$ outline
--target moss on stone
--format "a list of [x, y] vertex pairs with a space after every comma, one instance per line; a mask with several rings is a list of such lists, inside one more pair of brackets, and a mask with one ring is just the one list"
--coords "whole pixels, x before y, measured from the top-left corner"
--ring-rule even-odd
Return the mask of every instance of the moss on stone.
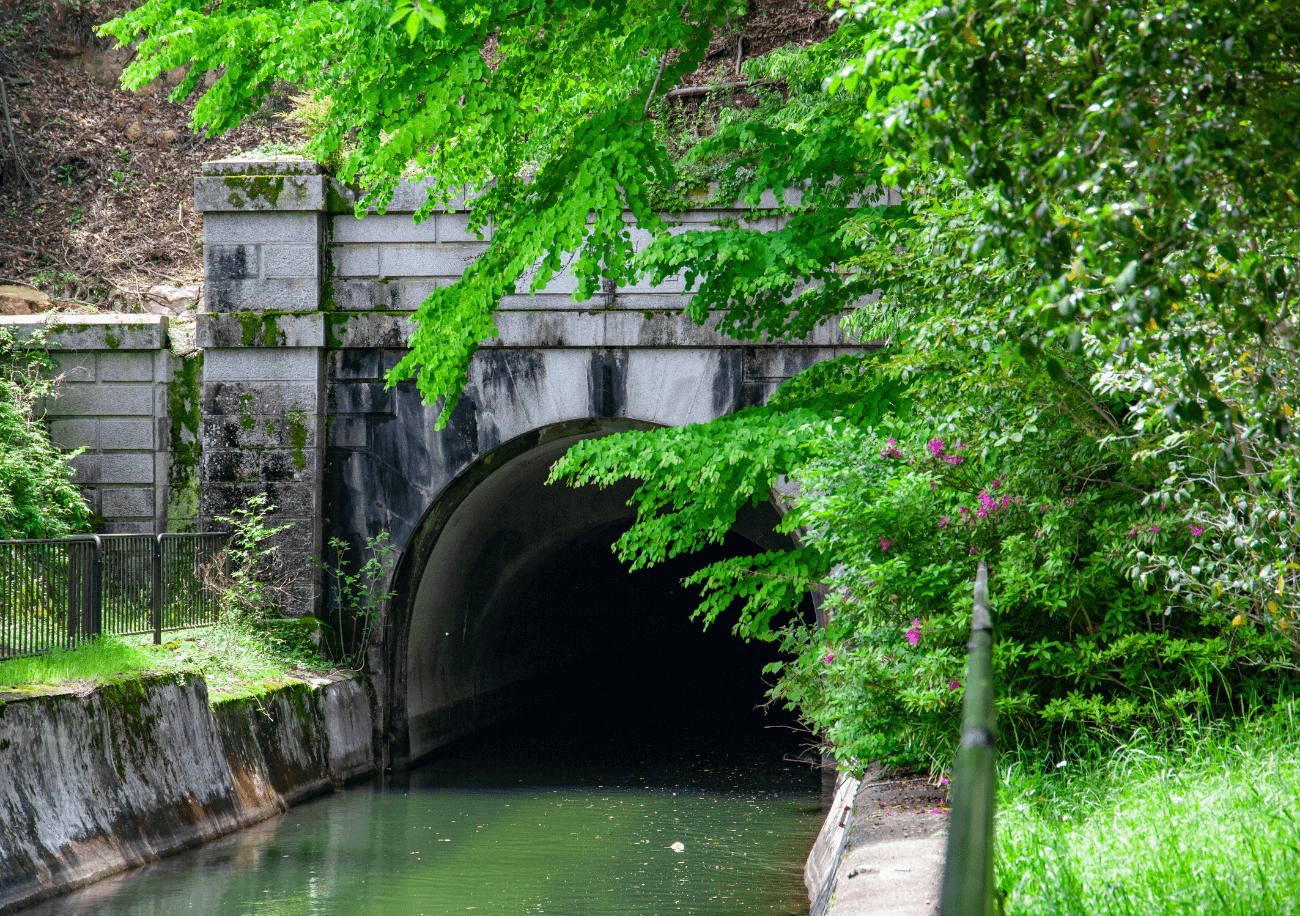
[[281, 176], [231, 176], [224, 179], [224, 184], [232, 190], [227, 199], [231, 206], [240, 209], [246, 208], [248, 200], [264, 200], [272, 207], [276, 206], [285, 186], [285, 178]]
[[172, 354], [175, 361], [173, 375], [167, 386], [167, 406], [170, 431], [167, 522], [168, 531], [193, 531], [199, 515], [200, 479], [197, 473], [201, 451], [201, 413], [203, 352], [199, 351], [186, 355]]
[[239, 395], [240, 411], [240, 424], [243, 429], [250, 430], [254, 428], [255, 424], [255, 420], [250, 409], [250, 405], [253, 399], [253, 395]]
[[292, 449], [292, 456], [295, 468], [300, 472], [306, 468], [305, 448], [307, 437], [307, 429], [303, 412], [298, 410], [286, 412], [286, 418], [289, 422], [290, 438]]

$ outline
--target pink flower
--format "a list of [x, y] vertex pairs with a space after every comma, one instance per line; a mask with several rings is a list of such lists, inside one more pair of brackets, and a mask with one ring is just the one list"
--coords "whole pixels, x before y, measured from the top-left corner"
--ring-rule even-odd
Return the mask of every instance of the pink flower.
[[969, 551], [969, 555], [974, 556], [979, 552], [979, 548], [975, 546], [972, 546]]
[[945, 516], [941, 516], [939, 520], [939, 527], [944, 527], [948, 525], [950, 521], [949, 517]]
[[1063, 504], [1068, 507], [1073, 505], [1077, 501], [1073, 498], [1064, 498]]
[[918, 644], [921, 634], [921, 621], [918, 619], [914, 619], [909, 630], [905, 634], [909, 644], [914, 646]]
[[960, 687], [960, 682], [957, 680], [953, 680], [949, 682], [948, 687], [950, 691], [957, 691]]
[[1153, 525], [1149, 527], [1153, 534], [1158, 534], [1160, 529], [1158, 525]]
[[945, 775], [946, 776], [942, 776], [939, 785], [942, 786], [947, 786], [950, 782], [949, 778]]
[[902, 454], [896, 446], [896, 438], [891, 438], [887, 440], [887, 447], [881, 453], [881, 458], [903, 458]]
[[1192, 536], [1197, 537], [1201, 536], [1204, 530], [1202, 526], [1194, 525], [1189, 524], [1189, 531]]
[[823, 664], [829, 664], [833, 662], [837, 655], [833, 652], [828, 652], [823, 659]]
[[928, 442], [927, 447], [933, 457], [938, 458], [943, 456], [945, 449], [945, 444], [941, 438], [934, 438]]
[[1002, 497], [999, 501], [999, 508], [1005, 508], [1010, 505], [1011, 505], [1012, 501], [1009, 497]]
[[879, 538], [880, 549], [882, 552], [887, 550], [894, 542], [883, 537]]

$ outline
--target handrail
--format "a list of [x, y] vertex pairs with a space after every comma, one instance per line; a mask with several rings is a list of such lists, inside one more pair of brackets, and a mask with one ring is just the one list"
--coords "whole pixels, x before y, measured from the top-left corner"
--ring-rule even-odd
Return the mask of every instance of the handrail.
[[996, 743], [996, 722], [992, 662], [992, 621], [988, 604], [987, 563], [981, 559], [976, 576], [964, 698], [961, 741], [954, 765], [946, 856], [939, 912], [941, 916], [987, 916], [993, 912], [993, 875]]
[[169, 533], [155, 534], [84, 534], [61, 538], [0, 540], [0, 659], [36, 654], [58, 648], [69, 648], [100, 635], [150, 633], [158, 644], [165, 630], [212, 624], [216, 619], [216, 598], [204, 580], [204, 568], [219, 555], [230, 535], [221, 532]]

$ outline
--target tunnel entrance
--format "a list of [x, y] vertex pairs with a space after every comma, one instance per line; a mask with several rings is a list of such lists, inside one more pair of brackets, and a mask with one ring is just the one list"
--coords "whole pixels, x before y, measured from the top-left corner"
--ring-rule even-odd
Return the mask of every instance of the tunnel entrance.
[[745, 643], [730, 633], [730, 621], [720, 621], [707, 631], [689, 616], [699, 597], [679, 583], [689, 572], [713, 560], [787, 546], [788, 540], [771, 532], [778, 515], [769, 504], [746, 511], [724, 545], [633, 574], [614, 558], [609, 546], [633, 520], [630, 483], [605, 489], [544, 484], [551, 465], [573, 442], [635, 425], [627, 421], [599, 421], [539, 431], [500, 447], [435, 504], [399, 565], [386, 650], [391, 681], [389, 739], [393, 766], [406, 766], [489, 724], [528, 710], [511, 728], [517, 753], [526, 731], [535, 746], [563, 746], [568, 734], [589, 754], [643, 756], [650, 748], [669, 755], [706, 744], [794, 754], [802, 741], [786, 714], [759, 709], [766, 689], [761, 667], [777, 655], [771, 644]]

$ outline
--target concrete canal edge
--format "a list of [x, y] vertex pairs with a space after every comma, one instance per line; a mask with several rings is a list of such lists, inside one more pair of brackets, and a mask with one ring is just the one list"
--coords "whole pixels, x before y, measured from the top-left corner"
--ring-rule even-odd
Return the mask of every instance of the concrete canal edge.
[[341, 783], [374, 773], [371, 709], [365, 686], [359, 679], [343, 679], [317, 685], [293, 684], [256, 697], [227, 700], [210, 705], [206, 682], [196, 675], [169, 675], [127, 680], [78, 694], [0, 697], [0, 914], [9, 913], [122, 871], [179, 852], [266, 819]]
[[822, 827], [805, 864], [804, 879], [811, 904], [810, 916], [826, 916], [835, 892], [839, 866], [853, 828], [854, 802], [860, 781], [847, 773], [838, 772], [833, 799]]

